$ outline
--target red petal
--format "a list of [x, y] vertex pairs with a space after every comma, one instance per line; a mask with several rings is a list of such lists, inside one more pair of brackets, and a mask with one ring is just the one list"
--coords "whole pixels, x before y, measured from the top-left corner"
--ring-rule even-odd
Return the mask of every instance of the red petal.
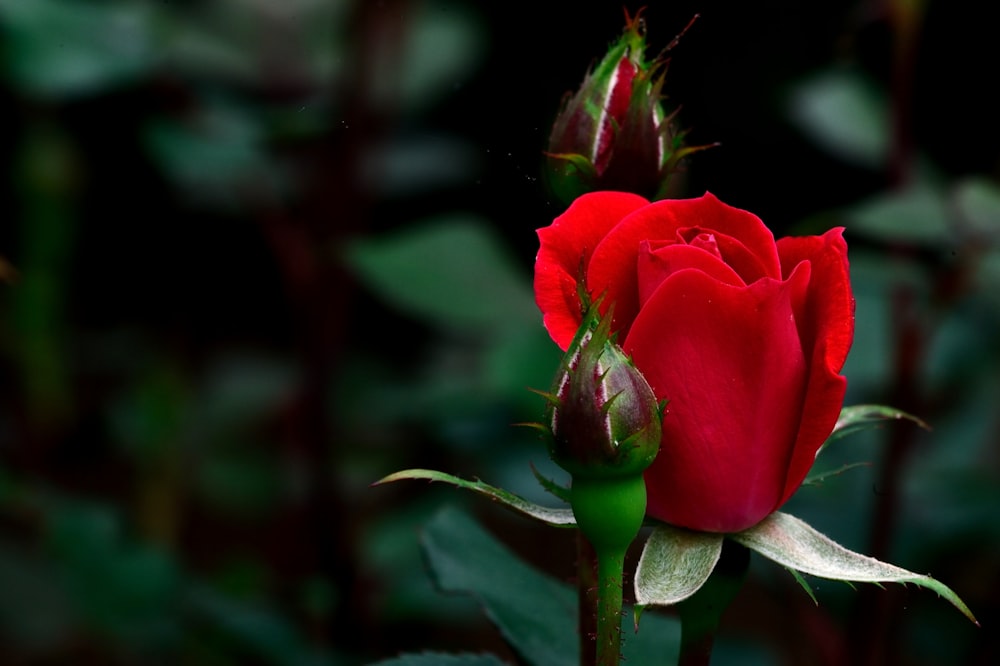
[[804, 348], [811, 351], [807, 398], [802, 411], [802, 420], [794, 454], [791, 458], [782, 501], [787, 500], [798, 488], [813, 465], [816, 452], [830, 434], [840, 413], [846, 388], [846, 379], [839, 375], [853, 340], [854, 322], [854, 301], [850, 284], [846, 244], [842, 236], [843, 228], [835, 228], [820, 236], [783, 238], [777, 242], [783, 272], [789, 273], [802, 262], [810, 262], [812, 275], [806, 297], [796, 304], [796, 318]]
[[641, 244], [637, 267], [639, 295], [639, 302], [644, 303], [664, 280], [674, 273], [684, 269], [694, 269], [707, 274], [723, 283], [738, 286], [746, 285], [736, 272], [720, 258], [703, 249], [692, 245], [674, 244], [658, 247], [647, 241]]
[[577, 279], [588, 264], [594, 250], [607, 233], [624, 217], [633, 211], [648, 204], [646, 199], [633, 194], [618, 192], [597, 192], [581, 196], [549, 226], [538, 230], [540, 248], [536, 257], [534, 284], [536, 302], [543, 313], [545, 326], [553, 340], [564, 350], [569, 346], [581, 322], [581, 306], [577, 292]]
[[702, 531], [735, 532], [751, 526], [776, 509], [783, 497], [788, 463], [796, 441], [808, 372], [793, 314], [793, 304], [809, 281], [810, 267], [805, 263], [785, 283], [767, 277], [747, 287], [729, 286], [693, 269], [679, 272], [665, 280], [636, 317], [624, 346], [659, 398], [669, 400], [663, 424], [663, 442], [657, 458], [645, 474], [648, 497], [648, 514], [672, 524]]
[[639, 292], [636, 266], [640, 243], [645, 240], [673, 239], [680, 228], [699, 227], [707, 231], [716, 231], [739, 240], [759, 259], [767, 275], [777, 278], [781, 273], [773, 235], [754, 214], [724, 204], [707, 192], [703, 197], [692, 199], [668, 199], [655, 202], [636, 211], [611, 230], [594, 252], [587, 273], [588, 288], [591, 294], [608, 293], [606, 301], [615, 303], [615, 315], [612, 327], [624, 337], [639, 309]]

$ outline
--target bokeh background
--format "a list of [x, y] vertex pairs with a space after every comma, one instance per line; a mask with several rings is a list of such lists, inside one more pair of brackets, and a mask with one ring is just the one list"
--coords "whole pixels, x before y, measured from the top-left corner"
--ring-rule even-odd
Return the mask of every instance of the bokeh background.
[[[536, 525], [459, 490], [414, 482], [370, 489], [371, 482], [399, 468], [428, 467], [486, 480], [548, 503], [529, 466], [560, 479], [533, 432], [510, 424], [538, 419], [542, 401], [526, 388], [546, 388], [559, 358], [533, 305], [530, 284], [536, 230], [563, 210], [546, 191], [542, 150], [560, 100], [619, 33], [631, 2], [381, 0], [0, 0], [0, 202], [0, 664], [366, 664], [421, 650], [491, 652], [514, 664], [517, 658], [471, 598], [438, 593], [421, 552], [421, 531], [442, 506], [459, 505], [526, 560], [564, 582], [573, 580], [572, 534]], [[780, 236], [846, 225], [857, 301], [857, 339], [846, 369], [850, 403], [875, 402], [906, 409], [931, 423], [931, 432], [903, 422], [841, 440], [818, 464], [824, 469], [867, 463], [801, 490], [786, 508], [847, 546], [945, 581], [970, 605], [984, 626], [979, 630], [927, 590], [813, 581], [818, 607], [779, 566], [754, 560], [749, 581], [723, 621], [719, 664], [995, 664], [1000, 657], [1000, 340], [1000, 103], [992, 92], [999, 64], [991, 4], [968, 0], [677, 2], [645, 2], [650, 48], [661, 49], [698, 13], [702, 15], [672, 52], [665, 90], [692, 142], [722, 145], [693, 156], [675, 186], [677, 197], [711, 192], [762, 217]]]

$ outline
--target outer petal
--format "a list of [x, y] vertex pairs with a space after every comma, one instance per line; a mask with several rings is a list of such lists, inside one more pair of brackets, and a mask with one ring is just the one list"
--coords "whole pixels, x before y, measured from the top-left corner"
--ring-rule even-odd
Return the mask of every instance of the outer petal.
[[703, 197], [692, 199], [668, 199], [655, 202], [636, 211], [623, 220], [610, 231], [593, 253], [587, 272], [587, 282], [590, 293], [595, 295], [607, 292], [607, 303], [615, 303], [613, 329], [624, 337], [639, 310], [639, 292], [635, 267], [641, 241], [673, 239], [678, 229], [690, 227], [701, 227], [707, 231], [716, 231], [739, 240], [760, 259], [768, 274], [777, 279], [781, 274], [777, 251], [772, 234], [758, 217], [746, 211], [726, 205], [707, 192]]
[[534, 287], [536, 302], [543, 314], [544, 324], [553, 340], [564, 350], [569, 346], [581, 322], [581, 306], [577, 293], [577, 279], [588, 264], [594, 250], [607, 233], [628, 214], [648, 204], [648, 200], [633, 194], [618, 192], [597, 192], [581, 196], [549, 226], [538, 230], [540, 245], [535, 264]]
[[798, 488], [814, 463], [816, 452], [832, 431], [840, 412], [846, 388], [846, 379], [839, 375], [853, 340], [854, 324], [854, 300], [850, 284], [846, 244], [842, 236], [843, 228], [835, 228], [820, 236], [782, 238], [777, 243], [784, 273], [791, 273], [802, 261], [811, 264], [812, 274], [805, 296], [795, 305], [800, 337], [809, 360], [810, 372], [795, 451], [790, 461], [782, 502], [786, 501]]
[[778, 507], [785, 488], [787, 465], [795, 444], [807, 379], [807, 368], [792, 310], [809, 280], [809, 264], [802, 264], [786, 282], [765, 278], [745, 287], [726, 285], [698, 271], [683, 270], [668, 278], [645, 304], [623, 345], [660, 399], [669, 399], [660, 453], [645, 474], [650, 515], [675, 525], [703, 531], [735, 532], [753, 525]]

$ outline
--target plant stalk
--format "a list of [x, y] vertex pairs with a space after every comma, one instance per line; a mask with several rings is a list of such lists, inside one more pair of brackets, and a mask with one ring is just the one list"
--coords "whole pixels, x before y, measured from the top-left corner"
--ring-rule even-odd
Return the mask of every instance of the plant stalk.
[[604, 552], [598, 553], [598, 602], [597, 615], [596, 658], [597, 666], [619, 666], [621, 654], [621, 630], [623, 595], [622, 585], [625, 555], [625, 550], [606, 549]]

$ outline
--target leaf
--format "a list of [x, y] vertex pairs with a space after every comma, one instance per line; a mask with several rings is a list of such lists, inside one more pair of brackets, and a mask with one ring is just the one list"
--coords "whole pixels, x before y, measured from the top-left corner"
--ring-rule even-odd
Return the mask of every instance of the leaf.
[[965, 230], [974, 236], [982, 237], [996, 244], [1000, 239], [1000, 189], [991, 181], [985, 178], [970, 178], [958, 184], [955, 189], [954, 196]]
[[371, 484], [374, 486], [406, 479], [422, 479], [445, 482], [460, 488], [471, 490], [496, 501], [523, 514], [557, 527], [568, 527], [575, 526], [576, 522], [571, 509], [550, 508], [535, 504], [503, 489], [492, 486], [481, 481], [468, 481], [443, 472], [423, 469], [408, 469], [391, 474]]
[[435, 516], [425, 529], [422, 542], [429, 564], [442, 591], [472, 593], [482, 604], [488, 616], [507, 640], [527, 661], [537, 665], [575, 666], [578, 653], [575, 621], [577, 598], [572, 588], [538, 572], [512, 555], [507, 548], [495, 540], [467, 516], [454, 509], [444, 509]]
[[843, 408], [831, 434], [817, 452], [817, 456], [831, 443], [847, 435], [862, 429], [871, 427], [888, 420], [909, 420], [925, 430], [931, 430], [930, 426], [920, 418], [897, 409], [886, 406], [870, 404], [862, 404]]
[[[575, 666], [580, 661], [577, 628], [577, 592], [570, 586], [537, 571], [519, 559], [466, 515], [454, 509], [444, 509], [435, 516], [424, 532], [423, 545], [430, 566], [442, 591], [471, 593], [479, 600], [487, 614], [504, 636], [527, 663], [537, 666]], [[679, 652], [680, 628], [676, 618], [653, 615], [646, 620], [641, 633], [625, 636], [622, 648], [624, 663], [640, 664], [675, 663]]]
[[378, 662], [369, 666], [503, 666], [504, 662], [495, 656], [488, 654], [451, 654], [426, 652], [419, 654], [404, 654], [398, 657]]
[[851, 469], [862, 467], [868, 467], [872, 463], [864, 462], [846, 464], [832, 470], [816, 473], [812, 473], [803, 481], [803, 485], [819, 485], [828, 478], [837, 476]]
[[852, 207], [844, 212], [848, 230], [888, 244], [904, 243], [938, 249], [952, 245], [954, 240], [954, 232], [949, 223], [950, 213], [945, 195], [941, 190], [926, 183], [919, 183], [908, 188], [880, 195]]
[[708, 579], [720, 557], [724, 538], [722, 534], [696, 532], [661, 524], [655, 528], [644, 546], [635, 575], [635, 593], [637, 610], [650, 605], [672, 605], [684, 600], [694, 594]]
[[187, 586], [184, 599], [186, 612], [192, 616], [199, 625], [211, 627], [225, 635], [227, 639], [239, 645], [260, 658], [262, 663], [278, 666], [296, 666], [309, 663], [313, 666], [332, 666], [332, 659], [314, 649], [299, 632], [296, 626], [270, 607], [230, 597], [200, 582]]
[[74, 2], [63, 0], [0, 0], [0, 21], [3, 25], [5, 42], [4, 65], [15, 85], [31, 94], [47, 97], [84, 95], [135, 80], [151, 71], [159, 56], [154, 27], [157, 17], [155, 6], [149, 3], [115, 2]]
[[799, 127], [830, 153], [850, 162], [877, 169], [886, 163], [889, 152], [889, 110], [884, 94], [857, 73], [849, 71], [829, 71], [821, 74], [803, 83], [793, 94], [789, 102], [789, 113]]
[[486, 224], [474, 219], [451, 218], [377, 238], [359, 240], [350, 245], [345, 258], [366, 285], [392, 305], [409, 314], [444, 328], [466, 332], [495, 332], [537, 325], [538, 317], [529, 283], [500, 241]]
[[969, 609], [950, 588], [928, 576], [920, 575], [849, 550], [838, 544], [797, 518], [781, 512], [775, 512], [756, 525], [742, 532], [730, 535], [732, 539], [787, 568], [819, 577], [836, 580], [875, 583], [895, 582], [900, 583], [910, 583], [933, 590], [950, 602], [969, 619], [978, 625], [977, 621]]

